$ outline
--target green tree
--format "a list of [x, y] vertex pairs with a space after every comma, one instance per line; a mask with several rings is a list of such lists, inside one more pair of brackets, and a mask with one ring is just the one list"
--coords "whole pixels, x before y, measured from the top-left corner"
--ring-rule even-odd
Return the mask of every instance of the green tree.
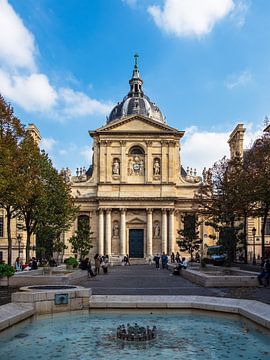
[[256, 140], [247, 155], [249, 160], [250, 168], [250, 174], [252, 181], [254, 189], [254, 201], [256, 201], [257, 207], [253, 213], [255, 217], [259, 216], [262, 220], [261, 232], [262, 246], [262, 256], [265, 257], [265, 230], [267, 219], [269, 215], [270, 207], [270, 142], [270, 133], [266, 132], [260, 137]]
[[190, 255], [191, 259], [193, 259], [193, 255], [194, 251], [198, 251], [200, 248], [201, 243], [202, 245], [202, 241], [199, 236], [198, 225], [198, 217], [194, 214], [185, 214], [185, 215], [181, 217], [181, 220], [185, 227], [177, 232], [182, 236], [182, 239], [179, 241], [177, 243], [180, 249], [180, 251], [188, 251]]
[[16, 213], [17, 209], [16, 205], [20, 196], [21, 186], [22, 185], [19, 180], [17, 175], [19, 170], [18, 155], [19, 142], [21, 138], [25, 134], [23, 126], [18, 118], [14, 114], [13, 108], [5, 102], [4, 98], [0, 94], [0, 206], [5, 209], [7, 222], [6, 221], [8, 242], [8, 264], [11, 265], [12, 255], [11, 219]]
[[78, 225], [78, 229], [75, 233], [69, 240], [72, 246], [73, 252], [75, 254], [79, 254], [80, 261], [81, 260], [85, 259], [84, 258], [89, 252], [92, 247], [91, 240], [91, 235], [94, 233], [91, 230], [89, 223], [89, 220], [88, 220], [84, 218], [79, 218]]

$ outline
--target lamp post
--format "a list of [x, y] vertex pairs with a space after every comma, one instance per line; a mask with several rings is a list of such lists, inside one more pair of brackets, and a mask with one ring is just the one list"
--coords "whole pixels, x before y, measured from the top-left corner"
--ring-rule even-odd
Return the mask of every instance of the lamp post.
[[252, 228], [253, 242], [253, 265], [256, 265], [256, 261], [255, 248], [255, 242], [256, 228], [254, 227]]
[[21, 235], [20, 234], [17, 236], [18, 246], [18, 257], [20, 257], [21, 249], [20, 247], [22, 239]]

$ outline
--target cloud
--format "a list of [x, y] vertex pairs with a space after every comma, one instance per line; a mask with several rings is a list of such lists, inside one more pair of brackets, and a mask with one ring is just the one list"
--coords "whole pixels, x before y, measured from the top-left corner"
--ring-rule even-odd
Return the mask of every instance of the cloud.
[[131, 7], [135, 7], [137, 4], [137, 0], [123, 0], [121, 1]]
[[41, 149], [45, 150], [47, 152], [53, 151], [52, 150], [55, 144], [57, 144], [57, 141], [55, 139], [51, 138], [42, 138], [40, 145]]
[[92, 148], [89, 146], [85, 146], [85, 147], [81, 149], [80, 153], [83, 157], [86, 162], [86, 166], [89, 166], [89, 164], [92, 164], [92, 153], [93, 155]]
[[229, 146], [227, 142], [229, 138], [229, 132], [220, 132], [222, 133], [201, 131], [196, 127], [194, 125], [193, 127], [186, 129], [186, 133], [183, 139], [181, 150], [181, 159], [182, 165], [186, 170], [187, 166], [192, 168], [196, 168], [198, 175], [200, 175], [204, 167], [208, 168], [213, 166], [214, 163], [225, 156], [229, 156]]
[[83, 116], [95, 114], [108, 114], [111, 109], [112, 109], [113, 105], [112, 103], [103, 103], [97, 100], [93, 99], [89, 97], [85, 94], [81, 92], [72, 90], [71, 88], [61, 88], [59, 91], [59, 98], [63, 105], [62, 113], [66, 117]]
[[232, 74], [228, 76], [225, 82], [225, 86], [229, 89], [231, 90], [235, 88], [244, 86], [252, 81], [252, 74], [250, 70], [245, 70], [237, 74]]
[[15, 12], [9, 3], [5, 0], [0, 0], [0, 61], [4, 63], [6, 66], [16, 68], [25, 68], [34, 71], [36, 67], [35, 62], [34, 56], [36, 52], [36, 49], [33, 36], [24, 25], [22, 20]]
[[231, 12], [230, 17], [236, 26], [241, 27], [245, 24], [245, 19], [251, 4], [250, 5], [250, 0], [238, 0], [238, 2], [236, 2], [235, 7], [233, 12]]
[[48, 79], [46, 75], [39, 73], [33, 73], [29, 75], [13, 75], [6, 72], [0, 69], [0, 88], [3, 95], [19, 105], [24, 109], [28, 111], [39, 111], [43, 112], [52, 107], [56, 104], [57, 97], [58, 97], [57, 93], [54, 89], [50, 84]]
[[168, 0], [164, 0], [164, 6], [154, 5], [148, 7], [148, 13], [152, 16], [155, 23], [161, 30], [179, 37], [201, 37], [211, 32], [216, 23], [221, 20], [234, 10], [235, 5], [233, 0]]
[[[78, 91], [74, 91], [71, 87], [66, 87], [57, 89], [51, 82], [48, 76], [39, 71], [36, 64], [37, 47], [35, 43], [34, 35], [25, 27], [22, 20], [16, 13], [7, 0], [0, 0], [0, 91], [2, 95], [18, 105], [25, 110], [29, 112], [40, 112], [55, 119], [62, 119], [97, 114], [103, 115], [109, 113], [112, 107], [112, 103], [99, 101], [90, 97], [82, 92]], [[70, 85], [79, 85], [79, 83], [71, 74], [66, 81], [71, 83]]]

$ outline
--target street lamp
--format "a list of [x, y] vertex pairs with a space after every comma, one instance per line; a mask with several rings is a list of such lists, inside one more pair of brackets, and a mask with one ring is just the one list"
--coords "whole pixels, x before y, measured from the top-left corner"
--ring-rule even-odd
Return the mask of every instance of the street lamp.
[[18, 246], [18, 257], [20, 257], [21, 249], [20, 247], [22, 239], [21, 235], [20, 234], [17, 236]]
[[253, 265], [256, 265], [256, 261], [255, 248], [255, 242], [256, 228], [254, 227], [252, 228], [253, 242]]

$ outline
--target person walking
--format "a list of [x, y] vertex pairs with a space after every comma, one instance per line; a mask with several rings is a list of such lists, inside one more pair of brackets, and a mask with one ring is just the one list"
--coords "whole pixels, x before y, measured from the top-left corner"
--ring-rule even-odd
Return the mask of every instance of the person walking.
[[156, 254], [156, 255], [153, 260], [154, 260], [156, 267], [157, 268], [159, 269], [160, 268], [159, 264], [160, 258], [159, 254]]
[[95, 273], [98, 274], [100, 273], [101, 259], [98, 253], [94, 256], [94, 257]]
[[168, 269], [168, 257], [165, 253], [164, 251], [161, 258], [162, 266], [163, 271], [164, 269]]

